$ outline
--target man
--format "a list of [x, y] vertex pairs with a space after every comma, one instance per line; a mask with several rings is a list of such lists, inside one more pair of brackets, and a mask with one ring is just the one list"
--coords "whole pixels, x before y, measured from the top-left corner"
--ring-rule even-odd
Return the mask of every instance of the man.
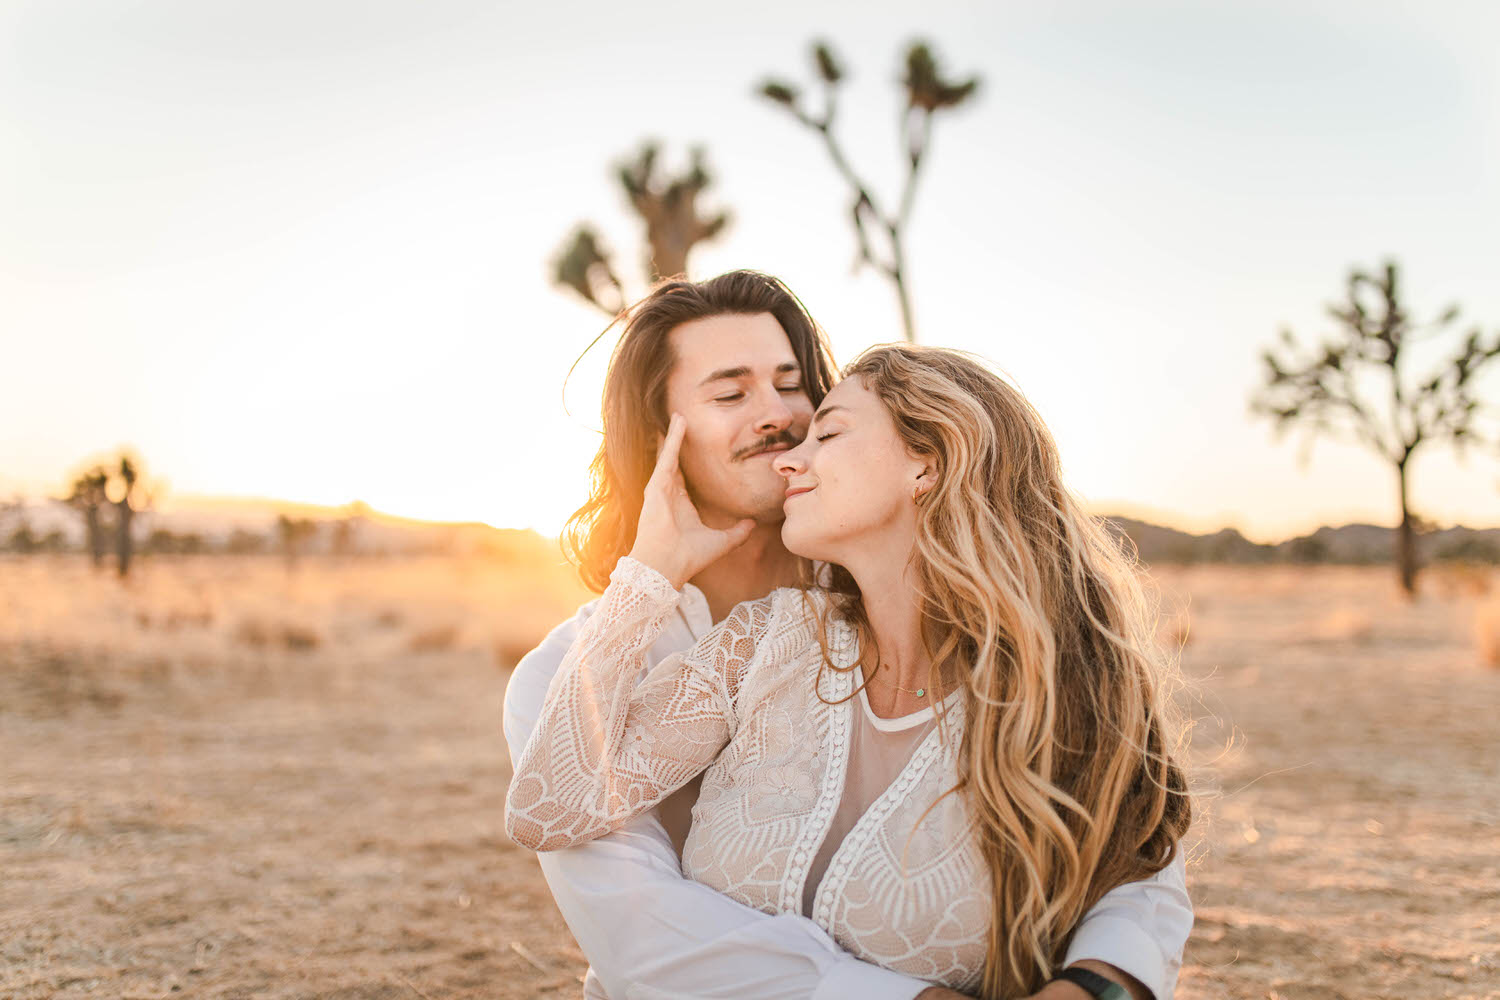
[[[634, 308], [610, 365], [604, 396], [604, 441], [592, 468], [592, 496], [569, 524], [568, 543], [587, 583], [602, 591], [617, 559], [629, 552], [668, 413], [682, 413], [688, 425], [679, 460], [690, 497], [703, 526], [733, 532], [738, 545], [690, 581], [676, 617], [649, 651], [648, 665], [689, 648], [736, 605], [796, 581], [803, 565], [780, 542], [784, 483], [774, 468], [774, 456], [802, 441], [815, 408], [834, 381], [827, 343], [794, 295], [773, 277], [740, 270], [700, 283], [667, 281]], [[648, 814], [600, 840], [538, 857], [560, 909], [591, 964], [585, 997], [876, 998], [880, 1000], [934, 1000], [959, 994], [859, 961], [840, 949], [819, 926], [797, 914], [763, 914], [682, 876], [678, 857], [698, 788], [695, 781]], [[1192, 917], [1179, 860], [1154, 878], [1115, 889], [1088, 912], [1073, 938], [1065, 962], [1089, 987], [1061, 980], [1043, 987], [1036, 1000], [1087, 1000], [1117, 983], [1134, 1000], [1170, 998]], [[588, 604], [517, 665], [506, 692], [504, 725], [513, 762], [519, 758], [543, 706], [547, 686], [594, 604]]]

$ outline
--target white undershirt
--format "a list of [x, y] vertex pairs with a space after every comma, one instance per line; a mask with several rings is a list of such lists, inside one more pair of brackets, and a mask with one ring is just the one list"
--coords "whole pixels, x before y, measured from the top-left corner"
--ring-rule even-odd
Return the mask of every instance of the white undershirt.
[[[802, 897], [803, 916], [811, 916], [816, 895], [824, 874], [842, 842], [872, 804], [881, 797], [906, 766], [917, 749], [936, 724], [935, 708], [931, 706], [907, 715], [886, 719], [874, 715], [862, 685], [856, 695], [857, 706], [853, 712], [846, 777], [842, 796], [827, 833], [810, 866]], [[945, 708], [953, 708], [960, 692], [956, 689], [945, 702]]]

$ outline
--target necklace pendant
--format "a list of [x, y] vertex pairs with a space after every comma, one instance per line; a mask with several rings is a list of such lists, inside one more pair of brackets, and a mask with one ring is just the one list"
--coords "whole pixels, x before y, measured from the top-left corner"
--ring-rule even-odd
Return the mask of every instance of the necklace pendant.
[[915, 696], [919, 698], [924, 696], [925, 692], [925, 688], [919, 688], [914, 692]]

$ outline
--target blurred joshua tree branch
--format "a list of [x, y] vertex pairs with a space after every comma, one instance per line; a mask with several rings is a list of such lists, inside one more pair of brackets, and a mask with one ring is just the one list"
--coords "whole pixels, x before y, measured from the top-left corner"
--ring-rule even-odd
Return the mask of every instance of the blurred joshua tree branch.
[[647, 225], [648, 256], [644, 263], [651, 281], [687, 274], [687, 255], [697, 243], [716, 237], [729, 223], [729, 215], [724, 211], [704, 217], [698, 214], [697, 199], [713, 180], [704, 163], [704, 150], [698, 146], [690, 150], [690, 163], [687, 172], [676, 177], [659, 177], [655, 169], [659, 148], [655, 143], [644, 143], [634, 160], [624, 162], [617, 167], [617, 175], [634, 209]]
[[[892, 281], [898, 297], [907, 341], [915, 341], [915, 326], [908, 288], [904, 235], [911, 213], [918, 178], [930, 142], [932, 116], [941, 109], [958, 107], [970, 98], [979, 86], [978, 76], [962, 80], [945, 79], [929, 46], [923, 42], [911, 43], [905, 56], [905, 103], [901, 110], [900, 132], [907, 169], [895, 214], [883, 211], [869, 187], [852, 166], [834, 132], [839, 86], [847, 74], [827, 42], [815, 42], [812, 55], [822, 99], [820, 111], [815, 113], [804, 104], [802, 92], [792, 84], [774, 79], [761, 83], [759, 94], [786, 109], [797, 121], [820, 135], [835, 167], [852, 190], [853, 200], [850, 212], [858, 246], [857, 267], [866, 263], [876, 267]], [[871, 240], [871, 230], [884, 233], [888, 249], [884, 257], [878, 257]]]
[[581, 223], [554, 262], [553, 273], [554, 283], [571, 288], [586, 300], [613, 316], [625, 306], [625, 292], [610, 263], [608, 252], [602, 249], [596, 232], [590, 225]]
[[1377, 274], [1354, 269], [1346, 282], [1346, 301], [1328, 306], [1328, 313], [1340, 325], [1335, 333], [1310, 350], [1301, 347], [1289, 329], [1281, 331], [1281, 344], [1263, 351], [1263, 383], [1252, 396], [1251, 412], [1272, 418], [1278, 432], [1296, 424], [1306, 428], [1310, 439], [1320, 433], [1351, 438], [1365, 445], [1396, 469], [1401, 515], [1396, 552], [1401, 582], [1408, 594], [1415, 594], [1417, 518], [1409, 506], [1408, 471], [1413, 455], [1428, 442], [1454, 445], [1461, 453], [1467, 444], [1486, 442], [1487, 436], [1475, 424], [1482, 410], [1474, 378], [1500, 355], [1500, 332], [1487, 340], [1477, 326], [1469, 330], [1459, 350], [1419, 382], [1412, 379], [1407, 348], [1422, 337], [1444, 334], [1458, 321], [1459, 307], [1451, 306], [1429, 324], [1415, 325], [1401, 304], [1398, 265], [1389, 260]]
[[[644, 271], [652, 284], [660, 278], [686, 274], [689, 254], [697, 244], [714, 238], [724, 230], [731, 219], [727, 211], [700, 215], [697, 198], [713, 183], [701, 147], [691, 149], [688, 171], [675, 177], [661, 174], [657, 169], [660, 146], [648, 140], [633, 157], [617, 164], [614, 172], [630, 204], [646, 227]], [[593, 226], [580, 224], [553, 262], [553, 282], [571, 289], [613, 317], [624, 308], [628, 299], [617, 273]]]

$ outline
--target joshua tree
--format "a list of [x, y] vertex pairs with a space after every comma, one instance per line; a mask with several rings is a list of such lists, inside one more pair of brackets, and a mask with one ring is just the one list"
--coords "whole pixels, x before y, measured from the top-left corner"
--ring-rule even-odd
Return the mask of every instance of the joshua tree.
[[[648, 140], [632, 159], [616, 164], [615, 172], [632, 208], [646, 226], [644, 266], [648, 281], [687, 273], [688, 255], [697, 244], [720, 235], [730, 220], [726, 211], [700, 216], [697, 199], [712, 182], [701, 148], [691, 149], [688, 172], [676, 177], [664, 176], [656, 170], [660, 147]], [[610, 315], [617, 316], [627, 303], [625, 289], [594, 227], [584, 222], [577, 227], [553, 262], [553, 282], [569, 288]]]
[[[905, 56], [905, 102], [901, 110], [900, 131], [907, 172], [895, 212], [883, 210], [867, 183], [855, 171], [834, 133], [839, 85], [845, 77], [845, 70], [826, 42], [815, 42], [812, 52], [822, 96], [821, 111], [815, 113], [804, 106], [800, 90], [792, 84], [773, 79], [761, 84], [759, 94], [786, 109], [800, 122], [820, 135], [836, 169], [849, 185], [853, 198], [850, 213], [858, 245], [856, 268], [867, 263], [876, 267], [893, 283], [900, 304], [906, 340], [916, 341], [915, 325], [908, 287], [904, 235], [913, 204], [916, 182], [930, 141], [932, 116], [941, 109], [958, 107], [975, 93], [980, 79], [950, 80], [943, 77], [930, 47], [925, 42], [913, 42]], [[878, 253], [871, 239], [871, 229], [885, 234], [884, 254]]]
[[1417, 570], [1415, 543], [1417, 521], [1409, 500], [1409, 466], [1416, 452], [1429, 443], [1462, 447], [1483, 438], [1475, 423], [1481, 407], [1475, 392], [1475, 376], [1500, 354], [1500, 333], [1486, 341], [1477, 327], [1470, 330], [1458, 351], [1419, 381], [1410, 374], [1408, 348], [1426, 335], [1442, 334], [1458, 320], [1459, 308], [1452, 305], [1430, 324], [1416, 325], [1400, 301], [1397, 264], [1389, 260], [1377, 274], [1354, 269], [1348, 277], [1345, 302], [1328, 305], [1328, 313], [1340, 325], [1336, 332], [1313, 349], [1301, 349], [1290, 330], [1282, 330], [1282, 344], [1263, 351], [1264, 381], [1252, 397], [1252, 412], [1273, 418], [1279, 431], [1295, 423], [1307, 427], [1310, 436], [1323, 433], [1353, 438], [1377, 453], [1395, 469], [1401, 514], [1395, 553], [1402, 587], [1410, 595], [1415, 594]]
[[86, 533], [86, 542], [95, 570], [102, 567], [106, 549], [106, 540], [99, 512], [109, 503], [107, 493], [108, 473], [102, 465], [96, 465], [74, 479], [65, 502], [84, 518]]
[[118, 498], [112, 501], [115, 508], [117, 571], [121, 578], [127, 577], [133, 554], [132, 519], [139, 509], [134, 504], [139, 477], [136, 465], [129, 456], [122, 456], [115, 481], [118, 485]]

